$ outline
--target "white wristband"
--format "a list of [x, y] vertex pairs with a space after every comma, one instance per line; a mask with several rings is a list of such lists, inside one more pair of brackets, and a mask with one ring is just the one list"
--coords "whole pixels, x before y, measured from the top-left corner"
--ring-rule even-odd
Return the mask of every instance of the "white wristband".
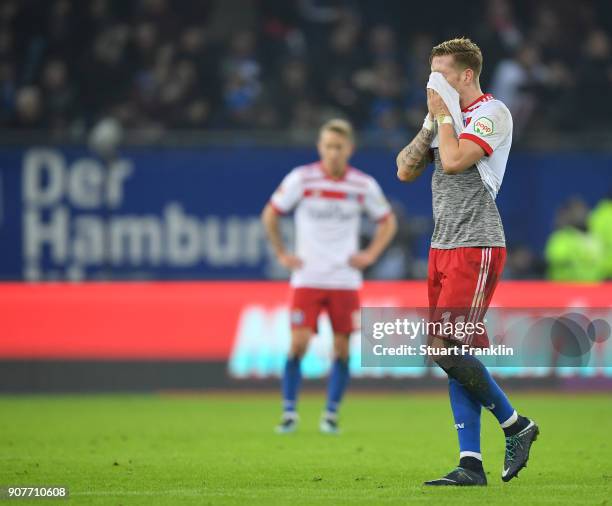
[[438, 126], [439, 127], [443, 124], [453, 124], [453, 120], [452, 116], [448, 115], [441, 115], [436, 118]]
[[427, 130], [432, 131], [433, 130], [435, 125], [434, 123], [435, 122], [430, 119], [429, 114], [428, 115], [427, 114], [423, 123], [423, 128]]

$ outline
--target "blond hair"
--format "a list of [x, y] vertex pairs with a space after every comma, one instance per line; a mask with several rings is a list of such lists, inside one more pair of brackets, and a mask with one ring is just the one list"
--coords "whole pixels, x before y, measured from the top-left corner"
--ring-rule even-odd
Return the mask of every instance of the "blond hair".
[[355, 137], [353, 127], [349, 121], [342, 119], [331, 119], [322, 125], [319, 133], [321, 134], [326, 131], [329, 131], [343, 135], [353, 142]]
[[464, 69], [469, 68], [473, 70], [476, 77], [480, 75], [482, 69], [483, 61], [482, 53], [478, 45], [473, 42], [468, 38], [460, 37], [443, 42], [432, 49], [430, 57], [430, 65], [433, 58], [437, 56], [452, 55], [456, 63]]

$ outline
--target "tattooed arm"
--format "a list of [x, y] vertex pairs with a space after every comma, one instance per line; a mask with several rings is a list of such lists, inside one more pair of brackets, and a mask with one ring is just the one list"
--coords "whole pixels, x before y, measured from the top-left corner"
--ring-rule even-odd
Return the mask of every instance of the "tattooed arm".
[[412, 182], [421, 174], [428, 164], [433, 161], [430, 150], [430, 146], [434, 136], [434, 129], [422, 128], [412, 141], [398, 154], [396, 161], [398, 169], [397, 176], [402, 182]]

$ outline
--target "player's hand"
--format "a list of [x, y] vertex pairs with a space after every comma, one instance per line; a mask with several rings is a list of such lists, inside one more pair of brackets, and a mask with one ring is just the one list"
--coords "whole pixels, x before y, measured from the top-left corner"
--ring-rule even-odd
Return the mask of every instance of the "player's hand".
[[301, 268], [303, 264], [302, 260], [298, 257], [294, 255], [285, 253], [280, 253], [277, 258], [280, 264], [284, 267], [289, 270], [295, 270]]
[[349, 260], [349, 265], [355, 268], [362, 270], [368, 267], [374, 263], [376, 259], [372, 254], [365, 250], [357, 253], [352, 256]]
[[440, 115], [451, 115], [445, 103], [442, 98], [437, 92], [433, 90], [428, 88], [427, 91], [427, 99], [428, 109], [431, 116], [436, 117]]

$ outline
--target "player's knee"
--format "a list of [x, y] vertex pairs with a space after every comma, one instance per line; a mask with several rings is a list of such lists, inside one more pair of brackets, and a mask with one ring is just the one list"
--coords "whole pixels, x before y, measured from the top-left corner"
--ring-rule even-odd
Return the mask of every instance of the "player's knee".
[[448, 373], [451, 369], [459, 367], [463, 365], [461, 361], [461, 357], [452, 354], [450, 355], [443, 355], [434, 357], [434, 361], [436, 365]]
[[346, 361], [349, 355], [349, 336], [342, 334], [336, 334], [334, 337], [334, 354], [335, 358], [340, 359]]
[[302, 358], [305, 354], [307, 350], [311, 334], [310, 330], [304, 329], [301, 329], [293, 331], [292, 336], [290, 351], [290, 355], [297, 358]]
[[455, 356], [451, 354], [447, 355], [443, 353], [444, 349], [450, 345], [445, 341], [439, 338], [434, 337], [428, 344], [432, 348], [436, 349], [437, 353], [433, 354], [432, 359], [435, 364], [446, 372], [452, 367], [454, 366], [453, 360]]
[[307, 345], [303, 343], [297, 343], [293, 342], [290, 349], [290, 355], [293, 357], [302, 359], [305, 354], [307, 350]]
[[476, 360], [472, 360], [470, 356], [454, 355], [437, 357], [435, 361], [437, 365], [445, 371], [448, 375], [456, 380], [465, 387], [481, 390], [487, 387], [486, 375], [482, 374], [483, 367], [481, 363]]

